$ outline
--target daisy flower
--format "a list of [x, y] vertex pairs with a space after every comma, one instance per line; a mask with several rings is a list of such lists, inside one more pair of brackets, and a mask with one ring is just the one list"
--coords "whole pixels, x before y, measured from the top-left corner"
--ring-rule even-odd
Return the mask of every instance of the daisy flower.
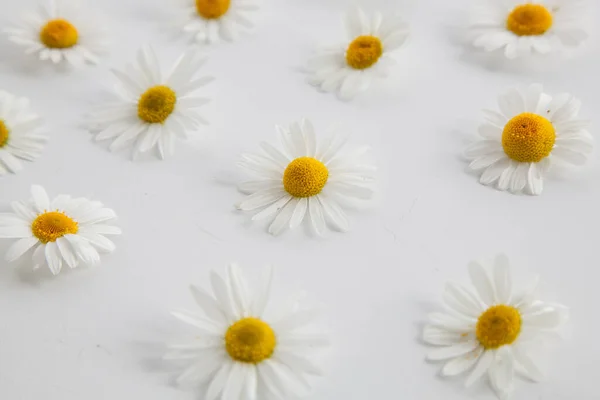
[[525, 189], [531, 194], [538, 195], [542, 193], [544, 176], [555, 160], [574, 165], [584, 165], [593, 147], [593, 138], [585, 129], [589, 122], [578, 118], [581, 102], [568, 94], [561, 94], [554, 97], [544, 93], [541, 85], [534, 84], [523, 90], [512, 89], [498, 98], [500, 112], [484, 110], [486, 122], [479, 127], [480, 140], [468, 147], [465, 153], [466, 157], [472, 161], [469, 166], [473, 170], [482, 172], [480, 182], [486, 185], [496, 185], [501, 190], [508, 190], [514, 193], [520, 192]]
[[582, 17], [586, 14], [581, 0], [483, 0], [475, 12], [470, 28], [474, 46], [481, 48], [489, 52], [502, 49], [506, 57], [510, 59], [531, 55], [533, 53], [546, 54], [564, 47], [575, 47], [584, 41], [588, 35], [582, 27]]
[[349, 40], [339, 45], [325, 47], [319, 50], [308, 62], [309, 82], [327, 92], [338, 92], [338, 96], [343, 100], [347, 100], [368, 89], [374, 77], [386, 77], [395, 63], [390, 54], [403, 45], [409, 34], [408, 25], [398, 17], [376, 13], [369, 18], [362, 9], [358, 8], [346, 15], [345, 23]]
[[465, 386], [470, 386], [487, 372], [492, 387], [502, 400], [507, 398], [513, 390], [514, 372], [516, 368], [531, 380], [539, 380], [543, 377], [537, 366], [528, 354], [531, 344], [543, 338], [544, 333], [557, 328], [566, 321], [568, 312], [564, 306], [546, 303], [536, 300], [537, 279], [531, 287], [518, 295], [514, 293], [508, 258], [504, 255], [498, 255], [495, 259], [490, 274], [478, 262], [470, 262], [468, 269], [475, 292], [459, 284], [447, 283], [444, 294], [444, 302], [447, 313], [435, 313], [430, 316], [431, 324], [425, 327], [423, 337], [426, 343], [439, 347], [429, 352], [427, 358], [434, 361], [447, 360], [442, 370], [443, 375], [452, 376], [470, 371]]
[[99, 202], [81, 198], [73, 198], [67, 195], [59, 195], [51, 201], [42, 186], [34, 185], [31, 189], [32, 199], [26, 202], [20, 201], [11, 202], [13, 213], [0, 213], [0, 238], [19, 239], [8, 250], [5, 258], [9, 262], [15, 261], [32, 249], [34, 269], [47, 264], [52, 274], [57, 275], [65, 264], [74, 269], [81, 263], [93, 265], [99, 263], [100, 259], [98, 251], [109, 253], [115, 250], [115, 244], [103, 235], [117, 235], [121, 233], [121, 229], [105, 223], [117, 217], [113, 210], [106, 208]]
[[195, 286], [191, 287], [193, 296], [205, 315], [200, 316], [186, 312], [173, 312], [174, 316], [198, 330], [198, 337], [191, 342], [169, 346], [170, 350], [165, 359], [193, 360], [191, 365], [177, 378], [179, 383], [191, 382], [208, 385], [203, 400], [261, 400], [294, 398], [310, 388], [306, 375], [322, 375], [321, 370], [308, 353], [329, 345], [328, 336], [309, 332], [306, 327], [316, 318], [316, 310], [296, 307], [280, 318], [268, 319], [263, 317], [269, 299], [272, 271], [267, 269], [260, 287], [252, 297], [237, 265], [230, 265], [227, 279], [222, 278], [213, 271], [210, 276], [213, 294]]
[[33, 161], [40, 156], [46, 142], [46, 138], [35, 134], [36, 130], [41, 126], [41, 118], [29, 110], [29, 100], [25, 98], [19, 98], [7, 92], [0, 90], [0, 176], [10, 172], [15, 173], [22, 169], [22, 163], [20, 159], [28, 161]]
[[59, 63], [63, 60], [74, 66], [82, 66], [85, 62], [98, 63], [100, 55], [106, 51], [108, 43], [105, 38], [105, 32], [98, 24], [98, 18], [96, 14], [81, 6], [79, 2], [74, 0], [49, 0], [24, 16], [22, 22], [19, 26], [5, 30], [9, 35], [9, 39], [16, 44], [25, 47], [25, 54], [37, 54], [40, 60], [50, 60], [55, 63]]
[[305, 216], [309, 218], [316, 233], [321, 235], [325, 232], [326, 220], [334, 228], [340, 231], [348, 231], [348, 220], [344, 211], [340, 206], [339, 201], [347, 202], [358, 199], [368, 200], [373, 192], [367, 185], [374, 180], [375, 167], [360, 163], [358, 158], [370, 149], [363, 147], [353, 152], [345, 153], [341, 151], [347, 140], [336, 134], [324, 142], [322, 146], [318, 146], [315, 131], [311, 122], [305, 119], [300, 122], [292, 123], [288, 129], [277, 125], [283, 151], [266, 142], [261, 142], [262, 154], [243, 154], [239, 165], [259, 178], [239, 186], [239, 190], [250, 195], [237, 205], [238, 209], [246, 211], [260, 210], [252, 219], [256, 220], [276, 215], [268, 230], [272, 234], [277, 235], [287, 228], [295, 228], [304, 220]]
[[151, 47], [147, 46], [139, 50], [137, 57], [138, 65], [129, 65], [126, 72], [112, 70], [118, 81], [116, 88], [117, 100], [103, 107], [93, 114], [90, 124], [92, 132], [97, 133], [96, 140], [113, 140], [109, 148], [114, 151], [133, 144], [134, 150], [133, 155], [135, 160], [137, 155], [157, 147], [161, 159], [173, 154], [175, 137], [187, 139], [190, 131], [198, 129], [200, 124], [208, 124], [196, 109], [210, 102], [208, 98], [195, 95], [196, 91], [214, 79], [210, 77], [197, 77], [198, 70], [207, 59], [194, 50], [184, 53], [176, 62], [170, 73], [162, 75], [159, 60]]
[[238, 35], [240, 28], [252, 28], [254, 25], [247, 16], [259, 8], [256, 0], [178, 0], [181, 6], [180, 16], [177, 19], [178, 27], [184, 31], [193, 34], [196, 42], [201, 43], [213, 43], [218, 41], [219, 37], [224, 40], [233, 41]]

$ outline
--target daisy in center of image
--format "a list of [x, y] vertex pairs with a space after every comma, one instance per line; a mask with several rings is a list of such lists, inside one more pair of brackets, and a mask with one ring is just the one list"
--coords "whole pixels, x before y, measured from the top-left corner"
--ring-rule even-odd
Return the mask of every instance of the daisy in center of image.
[[308, 62], [309, 82], [327, 92], [337, 92], [340, 99], [349, 100], [359, 93], [368, 89], [374, 77], [386, 77], [395, 62], [389, 54], [403, 45], [409, 35], [408, 26], [400, 17], [390, 16], [384, 16], [380, 13], [375, 13], [372, 17], [368, 17], [360, 8], [346, 14], [345, 21], [349, 41], [340, 45], [324, 47], [318, 51]]
[[196, 91], [212, 81], [212, 77], [197, 77], [198, 70], [207, 59], [194, 50], [184, 53], [177, 61], [171, 71], [166, 77], [162, 75], [159, 60], [151, 47], [144, 47], [137, 54], [138, 65], [129, 65], [126, 72], [112, 70], [120, 84], [116, 87], [117, 101], [102, 107], [93, 113], [90, 123], [90, 129], [96, 136], [96, 141], [113, 140], [109, 148], [112, 152], [133, 144], [133, 158], [156, 147], [161, 160], [173, 154], [175, 138], [187, 139], [190, 131], [196, 131], [201, 124], [209, 124], [196, 109], [208, 103], [210, 99], [194, 95]]
[[479, 1], [470, 26], [474, 46], [481, 48], [489, 52], [503, 49], [505, 56], [510, 59], [527, 56], [533, 53], [546, 54], [564, 47], [575, 47], [584, 41], [588, 35], [582, 27], [582, 20], [585, 15], [584, 2], [577, 0], [540, 0], [534, 1], [512, 0], [483, 0]]
[[304, 121], [292, 123], [289, 128], [277, 127], [281, 142], [283, 146], [283, 152], [267, 142], [260, 143], [264, 154], [243, 154], [239, 165], [260, 179], [240, 184], [239, 190], [250, 195], [236, 205], [238, 209], [246, 211], [260, 210], [252, 219], [256, 220], [275, 216], [268, 229], [269, 233], [276, 235], [284, 231], [288, 227], [292, 229], [300, 225], [306, 217], [310, 219], [315, 232], [320, 236], [324, 233], [327, 221], [334, 228], [340, 231], [348, 231], [349, 224], [345, 213], [340, 205], [340, 201], [344, 202], [370, 199], [373, 193], [369, 186], [374, 180], [375, 167], [360, 162], [360, 157], [370, 150], [366, 147], [346, 153], [341, 150], [347, 140], [336, 134], [324, 142], [322, 146], [318, 146], [314, 127], [309, 120]]
[[514, 390], [514, 376], [517, 371], [531, 380], [538, 381], [543, 378], [541, 371], [529, 355], [530, 347], [544, 338], [544, 332], [553, 331], [567, 321], [568, 311], [564, 306], [546, 303], [536, 300], [537, 279], [529, 289], [518, 293], [514, 291], [508, 258], [502, 254], [495, 258], [491, 274], [478, 262], [469, 263], [469, 272], [475, 291], [454, 283], [447, 283], [443, 299], [448, 312], [431, 314], [430, 318], [431, 324], [425, 327], [423, 338], [426, 343], [439, 347], [429, 352], [427, 359], [434, 361], [447, 360], [442, 370], [443, 376], [453, 376], [469, 372], [465, 386], [470, 386], [487, 373], [490, 384], [500, 399], [507, 399]]
[[538, 195], [542, 193], [544, 176], [552, 164], [556, 161], [578, 166], [585, 164], [594, 146], [594, 139], [586, 129], [590, 122], [578, 117], [581, 102], [568, 94], [561, 94], [554, 97], [544, 93], [542, 85], [534, 84], [523, 90], [513, 88], [498, 98], [500, 112], [484, 110], [486, 122], [479, 127], [480, 139], [468, 147], [465, 152], [466, 157], [471, 160], [470, 169], [481, 172], [480, 183], [487, 185], [496, 185], [501, 190], [506, 190], [516, 193], [526, 190], [529, 194]]
[[233, 41], [240, 31], [240, 27], [249, 29], [254, 26], [253, 22], [249, 19], [248, 15], [259, 9], [256, 0], [177, 0], [181, 7], [180, 15], [175, 20], [179, 29], [194, 35], [194, 40], [199, 43], [212, 43], [217, 42], [219, 38], [229, 41]]
[[265, 319], [264, 314], [268, 303], [272, 277], [272, 268], [267, 268], [260, 286], [253, 296], [249, 296], [249, 289], [238, 266], [231, 265], [225, 280], [213, 271], [210, 276], [213, 295], [195, 285], [191, 287], [193, 296], [205, 315], [201, 316], [184, 311], [174, 312], [174, 316], [198, 330], [198, 338], [187, 343], [169, 345], [170, 350], [164, 359], [173, 360], [193, 360], [191, 364], [177, 379], [180, 384], [190, 383], [207, 385], [204, 400], [252, 400], [297, 398], [311, 389], [305, 375], [323, 375], [321, 370], [309, 354], [329, 346], [328, 335], [311, 332], [308, 328], [317, 316], [317, 310], [310, 308], [299, 308], [297, 303], [283, 315], [274, 319]]

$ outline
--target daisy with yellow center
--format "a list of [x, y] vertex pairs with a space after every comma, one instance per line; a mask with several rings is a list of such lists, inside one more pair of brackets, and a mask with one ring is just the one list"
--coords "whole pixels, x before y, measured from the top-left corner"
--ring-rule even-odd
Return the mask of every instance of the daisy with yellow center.
[[359, 93], [368, 89], [374, 77], [386, 77], [395, 63], [390, 54], [402, 46], [408, 37], [408, 25], [397, 16], [384, 16], [379, 12], [370, 17], [365, 14], [360, 8], [346, 14], [345, 23], [349, 39], [340, 45], [324, 47], [308, 60], [309, 82], [326, 92], [337, 92], [339, 97], [344, 100], [349, 100]]
[[42, 121], [39, 116], [31, 112], [28, 99], [17, 97], [7, 92], [0, 90], [0, 177], [10, 172], [15, 174], [23, 168], [23, 164], [22, 160], [29, 161], [33, 161], [40, 156], [45, 146], [46, 138], [35, 133], [42, 126]]
[[32, 200], [25, 202], [14, 201], [11, 205], [14, 213], [0, 214], [0, 239], [5, 238], [19, 239], [8, 250], [6, 257], [7, 262], [15, 261], [28, 252], [32, 254], [34, 269], [46, 264], [54, 275], [58, 274], [64, 265], [74, 268], [82, 263], [90, 265], [97, 264], [100, 260], [99, 251], [107, 253], [114, 251], [116, 245], [104, 235], [117, 235], [121, 233], [120, 229], [105, 223], [117, 217], [114, 211], [103, 207], [102, 203], [82, 198], [72, 198], [67, 195], [59, 195], [51, 201], [42, 186], [35, 185], [31, 187]]
[[506, 57], [510, 59], [527, 56], [535, 53], [546, 54], [564, 47], [575, 47], [585, 40], [588, 35], [582, 25], [582, 18], [585, 14], [584, 2], [577, 0], [538, 0], [534, 1], [512, 0], [481, 0], [474, 13], [470, 27], [474, 45], [487, 51], [503, 50]]
[[170, 345], [170, 350], [164, 359], [173, 360], [192, 360], [192, 364], [177, 379], [180, 384], [194, 384], [205, 383], [203, 400], [289, 399], [306, 394], [297, 386], [306, 387], [306, 375], [322, 375], [321, 371], [314, 359], [314, 353], [329, 344], [327, 335], [310, 332], [310, 327], [317, 314], [315, 309], [300, 308], [295, 304], [292, 310], [281, 310], [285, 313], [276, 319], [266, 317], [265, 310], [268, 305], [272, 274], [271, 268], [266, 269], [260, 286], [251, 296], [246, 282], [238, 266], [230, 265], [226, 280], [212, 271], [210, 278], [213, 294], [195, 286], [191, 286], [192, 294], [204, 315], [200, 316], [186, 311], [173, 312], [174, 316], [198, 329], [198, 336], [190, 342]]
[[490, 274], [481, 264], [474, 262], [469, 263], [469, 272], [475, 291], [454, 283], [447, 283], [443, 298], [448, 313], [435, 313], [430, 316], [431, 324], [425, 327], [423, 337], [426, 343], [439, 347], [429, 352], [428, 359], [435, 361], [447, 360], [442, 370], [444, 376], [453, 376], [468, 372], [466, 385], [470, 386], [487, 373], [491, 386], [502, 400], [512, 393], [514, 385], [514, 373], [516, 368], [529, 378], [536, 381], [542, 380], [542, 374], [528, 353], [530, 344], [540, 342], [544, 337], [544, 332], [556, 329], [566, 321], [569, 312], [565, 307], [536, 300], [535, 295], [537, 280], [533, 286], [517, 295], [513, 288], [508, 259], [502, 254], [495, 258]]
[[246, 211], [257, 211], [252, 220], [274, 217], [268, 231], [275, 236], [289, 227], [293, 229], [301, 224], [305, 217], [309, 219], [316, 233], [321, 236], [325, 231], [327, 223], [336, 230], [345, 231], [349, 229], [348, 218], [339, 204], [370, 199], [372, 192], [369, 186], [374, 180], [375, 167], [361, 163], [360, 158], [369, 148], [362, 148], [355, 152], [345, 153], [341, 151], [347, 139], [335, 134], [321, 146], [317, 145], [316, 133], [311, 122], [305, 119], [299, 123], [295, 122], [288, 128], [277, 126], [283, 151], [266, 142], [261, 142], [262, 154], [243, 154], [239, 165], [259, 178], [240, 185], [239, 190], [250, 195], [237, 205], [238, 209]]
[[216, 42], [220, 39], [228, 41], [233, 41], [238, 35], [242, 29], [251, 29], [254, 25], [248, 17], [259, 8], [255, 0], [178, 0], [181, 5], [181, 8], [176, 19], [177, 26], [185, 32], [192, 34], [196, 42], [209, 44]]
[[580, 101], [567, 94], [563, 94], [553, 97], [544, 93], [541, 85], [535, 84], [523, 89], [513, 89], [499, 97], [500, 112], [484, 110], [486, 121], [479, 129], [480, 139], [467, 148], [465, 155], [471, 162], [469, 166], [472, 170], [481, 172], [480, 183], [487, 185], [496, 185], [501, 190], [507, 190], [514, 193], [525, 192], [535, 195], [542, 194], [544, 176], [551, 165], [557, 161], [578, 166], [585, 164], [595, 142], [586, 128], [590, 122], [579, 118]]
[[181, 56], [169, 74], [163, 75], [157, 56], [151, 47], [144, 47], [138, 52], [137, 65], [128, 66], [127, 72], [112, 70], [119, 82], [116, 101], [97, 110], [93, 115], [90, 122], [90, 130], [96, 134], [96, 141], [111, 140], [110, 150], [115, 151], [133, 144], [133, 158], [156, 147], [161, 160], [173, 154], [176, 137], [187, 139], [190, 132], [198, 129], [201, 124], [207, 124], [206, 120], [196, 110], [209, 102], [209, 98], [196, 96], [196, 92], [212, 81], [213, 77], [198, 77], [198, 70], [207, 59], [194, 50], [189, 51]]
[[5, 29], [11, 41], [25, 48], [25, 54], [37, 54], [40, 60], [50, 60], [54, 63], [65, 61], [71, 65], [77, 67], [87, 63], [98, 63], [100, 55], [106, 52], [108, 45], [103, 28], [98, 25], [98, 16], [96, 12], [91, 12], [77, 0], [45, 0], [40, 7], [29, 12], [28, 17], [17, 27]]

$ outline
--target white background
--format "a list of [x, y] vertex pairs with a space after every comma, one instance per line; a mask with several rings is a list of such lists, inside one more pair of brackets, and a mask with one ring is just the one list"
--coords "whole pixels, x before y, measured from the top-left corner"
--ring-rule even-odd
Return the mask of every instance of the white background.
[[[251, 278], [268, 262], [277, 266], [275, 298], [303, 289], [324, 306], [324, 323], [334, 336], [327, 378], [319, 380], [311, 400], [415, 399], [495, 399], [484, 381], [468, 390], [462, 388], [463, 379], [443, 379], [438, 376], [440, 366], [423, 361], [427, 348], [419, 340], [426, 314], [438, 308], [445, 280], [468, 282], [466, 262], [505, 251], [513, 261], [515, 275], [524, 286], [534, 274], [541, 274], [543, 298], [571, 306], [571, 319], [561, 342], [552, 343], [546, 359], [547, 382], [536, 385], [518, 380], [515, 399], [600, 399], [597, 382], [600, 359], [598, 305], [598, 205], [600, 201], [600, 166], [595, 155], [585, 169], [555, 173], [547, 179], [542, 197], [514, 196], [479, 185], [459, 155], [481, 121], [481, 107], [494, 108], [497, 94], [513, 85], [542, 82], [550, 93], [569, 91], [583, 100], [582, 117], [594, 120], [590, 131], [598, 137], [600, 47], [596, 31], [586, 45], [567, 60], [547, 59], [531, 63], [496, 63], [493, 57], [474, 55], [458, 41], [470, 0], [366, 1], [368, 8], [401, 12], [412, 25], [410, 42], [398, 54], [399, 64], [391, 79], [376, 84], [371, 91], [351, 103], [341, 103], [332, 94], [321, 94], [306, 83], [301, 68], [318, 42], [334, 42], [344, 36], [340, 16], [352, 4], [341, 0], [265, 0], [254, 32], [233, 43], [207, 48], [210, 58], [203, 71], [218, 78], [207, 90], [215, 100], [206, 110], [212, 125], [188, 143], [178, 142], [174, 158], [161, 162], [153, 156], [133, 164], [127, 151], [112, 155], [83, 128], [86, 112], [104, 99], [112, 80], [108, 67], [125, 67], [141, 44], [153, 43], [167, 69], [187, 45], [185, 38], [176, 39], [164, 27], [170, 0], [87, 0], [106, 14], [115, 45], [99, 66], [64, 73], [24, 57], [3, 38], [0, 45], [0, 88], [31, 98], [34, 109], [45, 118], [49, 143], [41, 159], [27, 165], [21, 173], [0, 178], [0, 211], [8, 211], [11, 200], [28, 198], [31, 183], [44, 184], [51, 196], [64, 193], [101, 200], [119, 214], [124, 235], [117, 238], [117, 253], [103, 257], [102, 266], [68, 271], [53, 279], [46, 271], [32, 273], [28, 265], [3, 265], [0, 269], [0, 400], [76, 400], [125, 399], [166, 400], [202, 399], [199, 392], [173, 386], [176, 370], [161, 361], [165, 341], [191, 333], [167, 312], [180, 307], [195, 310], [188, 286], [192, 282], [206, 287], [210, 268], [224, 273], [229, 262], [238, 261]], [[379, 194], [371, 209], [351, 213], [351, 232], [316, 239], [301, 228], [276, 238], [269, 236], [262, 225], [249, 223], [250, 216], [236, 211], [232, 205], [242, 197], [233, 186], [240, 176], [234, 162], [241, 151], [257, 151], [260, 140], [275, 140], [274, 123], [286, 124], [305, 115], [321, 132], [337, 121], [352, 135], [352, 145], [371, 144], [380, 169]], [[36, 2], [32, 0], [0, 0], [3, 26]], [[599, 4], [592, 4], [591, 21], [600, 22]], [[11, 241], [1, 241], [0, 252], [4, 253]]]

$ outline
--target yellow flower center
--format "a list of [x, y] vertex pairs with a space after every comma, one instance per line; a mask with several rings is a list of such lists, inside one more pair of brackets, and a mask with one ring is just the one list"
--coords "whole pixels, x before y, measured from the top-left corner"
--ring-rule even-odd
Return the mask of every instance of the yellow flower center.
[[543, 117], [532, 113], [523, 113], [514, 117], [505, 125], [502, 136], [502, 145], [505, 152], [509, 158], [519, 162], [539, 162], [550, 154], [553, 148], [556, 137], [555, 130], [550, 121]]
[[346, 52], [346, 60], [348, 65], [356, 69], [365, 69], [370, 67], [376, 63], [383, 53], [383, 46], [381, 40], [374, 36], [364, 35], [356, 38], [351, 42]]
[[521, 328], [521, 316], [518, 310], [512, 306], [502, 305], [497, 305], [489, 308], [479, 317], [476, 328], [476, 335], [478, 340], [485, 349], [494, 349], [513, 343], [519, 335]]
[[329, 173], [327, 167], [320, 161], [311, 157], [301, 157], [295, 159], [289, 163], [285, 170], [283, 178], [284, 189], [291, 195], [295, 197], [310, 197], [319, 194], [324, 187], [328, 179]]
[[241, 362], [257, 364], [271, 357], [276, 346], [276, 339], [275, 334], [271, 327], [266, 323], [259, 319], [250, 317], [239, 320], [229, 327], [225, 335], [225, 346], [228, 353], [233, 360]]
[[9, 131], [7, 127], [4, 122], [0, 119], [0, 148], [4, 147], [8, 142], [9, 138]]
[[61, 212], [56, 211], [42, 213], [34, 220], [31, 226], [32, 233], [43, 243], [53, 242], [64, 235], [71, 234], [76, 234], [78, 231], [78, 223], [68, 216]]
[[226, 14], [230, 6], [231, 0], [196, 0], [196, 7], [198, 14], [207, 19], [217, 19]]
[[177, 98], [175, 92], [167, 86], [159, 85], [151, 88], [142, 94], [138, 102], [138, 115], [140, 119], [148, 123], [163, 123], [174, 110]]
[[540, 4], [525, 4], [515, 7], [509, 15], [506, 24], [508, 30], [519, 36], [541, 35], [550, 29], [553, 23], [553, 17], [550, 11], [544, 6]]
[[55, 19], [48, 22], [42, 29], [40, 33], [40, 40], [46, 47], [60, 49], [69, 48], [77, 44], [78, 40], [78, 32], [74, 25], [68, 21], [63, 19]]

